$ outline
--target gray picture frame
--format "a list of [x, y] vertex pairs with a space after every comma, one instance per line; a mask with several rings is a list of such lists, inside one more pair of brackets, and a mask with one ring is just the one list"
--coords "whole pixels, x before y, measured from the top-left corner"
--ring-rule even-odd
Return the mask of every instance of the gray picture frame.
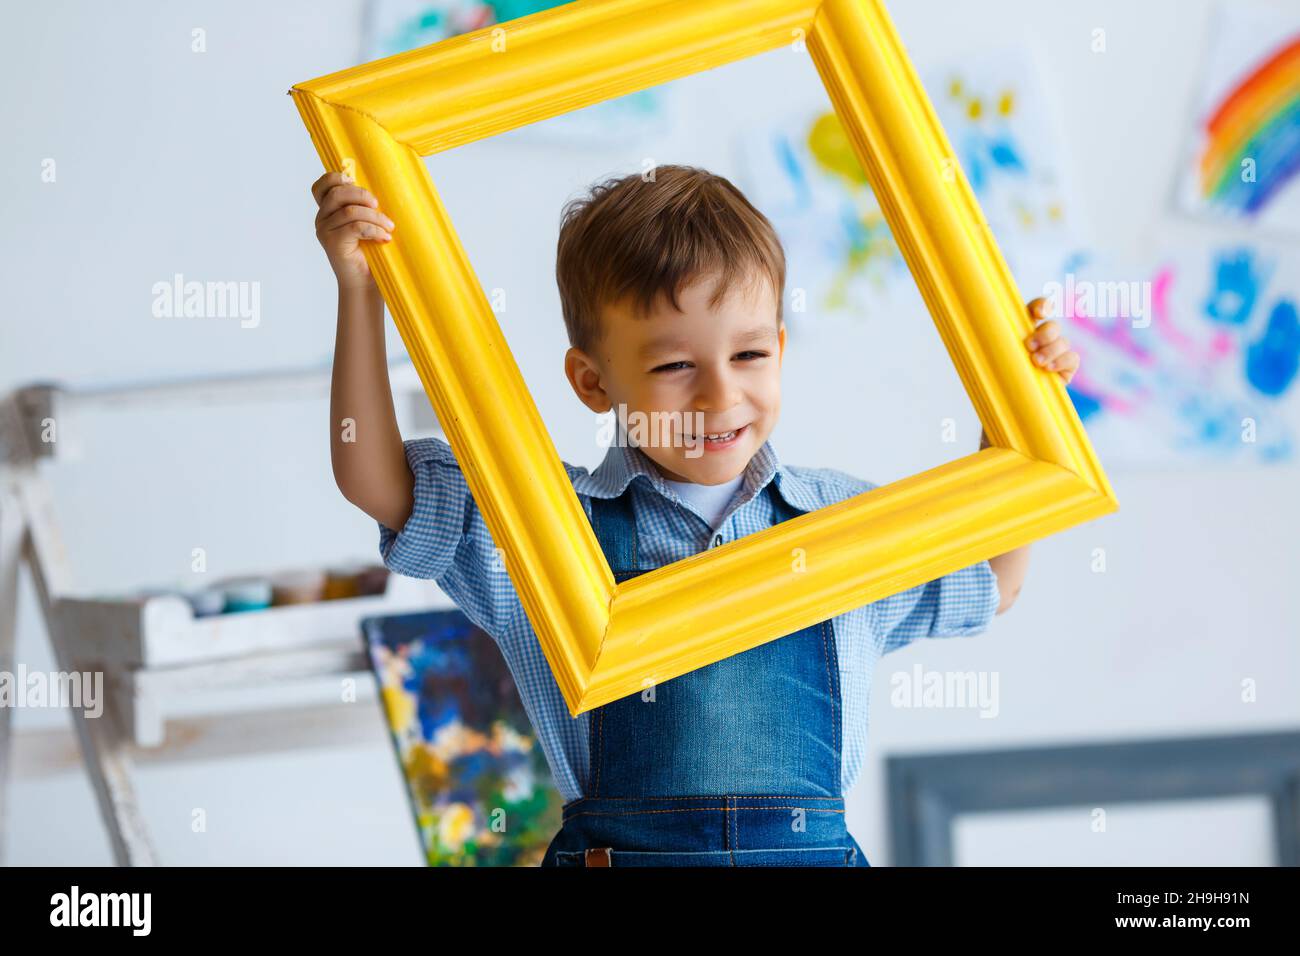
[[885, 760], [891, 858], [895, 866], [953, 866], [953, 818], [962, 813], [1034, 809], [1122, 802], [1160, 802], [1249, 795], [1266, 797], [1272, 808], [1277, 866], [1300, 866], [1300, 732], [1155, 739], [1108, 743], [997, 750], [973, 750], [890, 756]]

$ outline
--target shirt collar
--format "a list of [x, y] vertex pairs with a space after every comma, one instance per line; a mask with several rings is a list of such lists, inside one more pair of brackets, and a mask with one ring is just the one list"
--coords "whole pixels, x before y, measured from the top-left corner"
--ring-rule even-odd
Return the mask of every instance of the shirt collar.
[[[608, 448], [605, 458], [593, 472], [573, 478], [575, 491], [595, 497], [614, 498], [622, 494], [630, 483], [639, 476], [660, 495], [676, 502], [678, 498], [643, 451], [634, 445], [616, 442]], [[741, 493], [748, 499], [757, 496], [769, 482], [775, 482], [776, 489], [790, 506], [803, 513], [818, 510], [823, 504], [813, 487], [781, 463], [770, 441], [766, 440], [746, 466]]]

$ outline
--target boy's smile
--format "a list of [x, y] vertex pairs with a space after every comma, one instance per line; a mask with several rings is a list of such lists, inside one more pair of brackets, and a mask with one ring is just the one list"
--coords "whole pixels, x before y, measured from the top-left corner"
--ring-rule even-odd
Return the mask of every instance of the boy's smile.
[[714, 289], [713, 276], [705, 276], [684, 287], [678, 295], [680, 313], [662, 295], [648, 316], [638, 317], [623, 302], [603, 309], [603, 335], [594, 357], [572, 347], [566, 355], [566, 374], [583, 403], [600, 414], [612, 409], [666, 424], [648, 430], [653, 440], [638, 444], [666, 479], [712, 485], [738, 477], [774, 429], [780, 408], [780, 368], [785, 342], [785, 324], [778, 324], [776, 297], [766, 277], [753, 278], [750, 285], [737, 284], [714, 310], [708, 303]]

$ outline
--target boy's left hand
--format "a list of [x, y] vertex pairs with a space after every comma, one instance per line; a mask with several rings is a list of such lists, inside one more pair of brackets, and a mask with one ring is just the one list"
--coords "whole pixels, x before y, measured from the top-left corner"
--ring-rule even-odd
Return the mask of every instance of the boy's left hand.
[[[1080, 364], [1079, 353], [1069, 349], [1069, 340], [1062, 336], [1057, 322], [1051, 318], [1037, 326], [1026, 338], [1026, 344], [1036, 365], [1045, 371], [1057, 371], [1068, 386]], [[1043, 319], [1046, 314], [1047, 300], [1039, 296], [1027, 304], [1030, 315], [1037, 321]]]

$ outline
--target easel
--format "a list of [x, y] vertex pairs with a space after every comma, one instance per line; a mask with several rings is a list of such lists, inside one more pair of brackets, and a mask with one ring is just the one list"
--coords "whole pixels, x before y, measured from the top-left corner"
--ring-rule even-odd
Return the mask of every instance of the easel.
[[[77, 407], [197, 404], [329, 398], [329, 368], [77, 391], [46, 384], [28, 385], [0, 398], [0, 671], [14, 674], [19, 564], [27, 562], [59, 672], [104, 672], [104, 711], [97, 719], [71, 708], [79, 747], [118, 865], [155, 865], [158, 860], [139, 807], [133, 782], [133, 748], [163, 745], [168, 702], [197, 690], [273, 683], [332, 675], [365, 677], [369, 671], [361, 649], [359, 621], [366, 616], [435, 607], [438, 601], [396, 601], [386, 595], [340, 599], [195, 619], [187, 601], [171, 595], [124, 601], [77, 596], [41, 460], [60, 455], [59, 442], [46, 440], [50, 426], [74, 414]], [[408, 398], [413, 427], [420, 431], [438, 428], [419, 379], [408, 361], [390, 366], [392, 389]], [[0, 857], [3, 861], [7, 790], [14, 746], [11, 707], [0, 707]]]

